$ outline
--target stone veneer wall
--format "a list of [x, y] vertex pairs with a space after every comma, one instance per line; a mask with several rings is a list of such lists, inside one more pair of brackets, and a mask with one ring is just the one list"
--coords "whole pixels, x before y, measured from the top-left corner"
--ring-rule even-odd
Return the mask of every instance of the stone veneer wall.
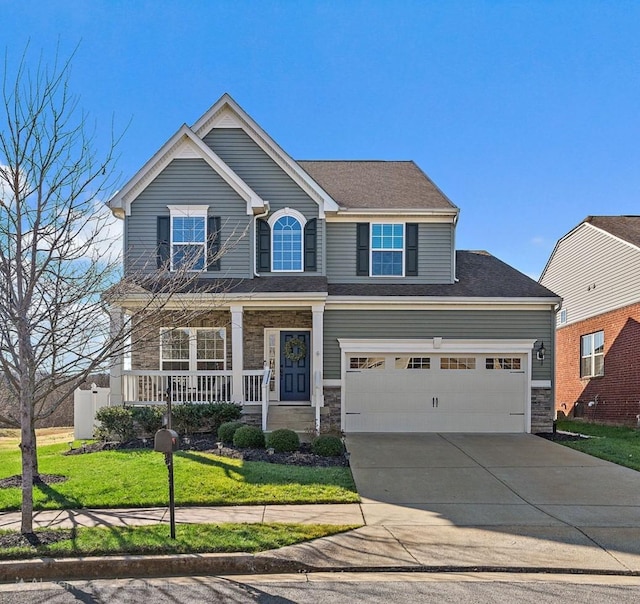
[[244, 369], [251, 370], [262, 369], [265, 357], [264, 330], [269, 328], [286, 329], [312, 329], [312, 314], [310, 310], [292, 310], [281, 310], [245, 311], [243, 317], [243, 328], [244, 350], [243, 355]]
[[324, 386], [324, 406], [321, 410], [321, 424], [320, 429], [321, 433], [328, 432], [341, 432], [341, 387], [330, 387]]
[[548, 433], [553, 431], [553, 421], [554, 417], [552, 388], [539, 388], [533, 387], [531, 390], [531, 433]]
[[[185, 325], [182, 318], [183, 312], [164, 311], [153, 315], [152, 324], [158, 326], [191, 327], [226, 327], [226, 345], [227, 369], [232, 369], [231, 360], [232, 356], [231, 343], [230, 313], [225, 310], [214, 310], [200, 314], [195, 318], [191, 318]], [[133, 342], [131, 360], [133, 370], [160, 370], [160, 348], [159, 327], [147, 329], [143, 326], [132, 329], [132, 338]]]

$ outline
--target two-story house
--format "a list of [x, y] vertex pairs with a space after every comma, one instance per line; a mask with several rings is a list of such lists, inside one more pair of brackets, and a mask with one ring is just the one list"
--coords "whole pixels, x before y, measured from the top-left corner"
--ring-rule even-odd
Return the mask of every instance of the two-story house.
[[556, 353], [556, 404], [558, 412], [595, 419], [637, 424], [640, 405], [640, 216], [589, 216], [558, 241], [542, 274], [539, 282], [562, 295], [563, 304], [557, 318]]
[[[112, 404], [159, 400], [169, 393], [181, 400], [231, 400], [243, 405], [245, 412], [259, 417], [266, 428], [285, 425], [301, 429], [300, 420], [311, 420], [311, 427], [349, 432], [417, 431], [496, 432], [549, 431], [552, 424], [554, 309], [560, 301], [554, 293], [484, 251], [455, 251], [455, 233], [459, 210], [412, 161], [295, 161], [226, 93], [192, 127], [183, 126], [108, 203], [114, 214], [124, 220], [125, 271], [177, 270], [190, 257], [199, 273], [189, 289], [175, 296], [177, 303], [197, 306], [205, 313], [190, 324], [178, 325], [167, 311], [166, 322], [143, 352], [132, 351], [132, 368], [124, 370], [120, 359], [113, 366], [111, 388]], [[126, 314], [135, 301], [124, 296], [114, 311]], [[220, 245], [236, 236], [236, 240], [220, 255]]]

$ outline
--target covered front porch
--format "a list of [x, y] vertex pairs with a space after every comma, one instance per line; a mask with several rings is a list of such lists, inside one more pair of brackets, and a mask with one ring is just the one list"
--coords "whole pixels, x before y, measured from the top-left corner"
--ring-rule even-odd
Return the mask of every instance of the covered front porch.
[[241, 405], [245, 414], [267, 431], [283, 427], [290, 427], [299, 431], [320, 430], [320, 410], [324, 406], [323, 385], [323, 325], [324, 303], [289, 300], [268, 306], [257, 301], [230, 304], [203, 311], [185, 325], [180, 324], [171, 311], [164, 311], [157, 337], [146, 337], [144, 343], [137, 343], [133, 337], [129, 362], [123, 357], [117, 358], [111, 369], [111, 404], [138, 405], [162, 404], [170, 400], [173, 404], [217, 402], [231, 402]]

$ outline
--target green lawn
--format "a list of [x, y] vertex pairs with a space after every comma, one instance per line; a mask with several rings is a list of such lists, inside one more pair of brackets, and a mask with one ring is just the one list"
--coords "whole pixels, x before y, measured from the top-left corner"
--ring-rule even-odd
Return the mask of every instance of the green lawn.
[[640, 430], [632, 428], [605, 425], [572, 420], [557, 420], [557, 430], [584, 434], [595, 437], [578, 441], [561, 441], [561, 444], [609, 461], [640, 471]]
[[[258, 462], [245, 462], [204, 453], [183, 451], [174, 456], [176, 505], [217, 505], [305, 503], [342, 503], [359, 501], [350, 470], [346, 468], [319, 468], [288, 466]], [[67, 482], [34, 487], [34, 504], [36, 509], [45, 509], [142, 507], [167, 505], [168, 497], [167, 469], [162, 454], [148, 450], [122, 451], [108, 451], [79, 455], [66, 456], [62, 454], [69, 446], [58, 444], [39, 448], [40, 473], [68, 476]], [[0, 479], [20, 473], [19, 450], [0, 450]], [[0, 510], [16, 510], [20, 508], [20, 488], [0, 489]]]
[[[176, 527], [176, 540], [169, 539], [169, 528], [166, 524], [133, 527], [91, 528], [62, 531], [69, 534], [69, 538], [49, 545], [10, 547], [0, 549], [0, 559], [14, 559], [46, 556], [59, 557], [131, 554], [170, 554], [232, 552], [255, 552], [273, 549], [338, 533], [355, 527], [350, 526], [283, 524], [221, 524], [217, 525], [207, 524], [194, 525], [180, 524]], [[8, 533], [0, 530], [0, 535]]]

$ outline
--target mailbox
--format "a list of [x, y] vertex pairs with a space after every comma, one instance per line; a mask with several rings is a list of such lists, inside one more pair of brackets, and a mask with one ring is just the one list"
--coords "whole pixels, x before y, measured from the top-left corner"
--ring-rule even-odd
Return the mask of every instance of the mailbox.
[[171, 453], [177, 451], [178, 449], [179, 438], [178, 433], [173, 430], [164, 428], [156, 431], [154, 442], [154, 450], [163, 453]]

